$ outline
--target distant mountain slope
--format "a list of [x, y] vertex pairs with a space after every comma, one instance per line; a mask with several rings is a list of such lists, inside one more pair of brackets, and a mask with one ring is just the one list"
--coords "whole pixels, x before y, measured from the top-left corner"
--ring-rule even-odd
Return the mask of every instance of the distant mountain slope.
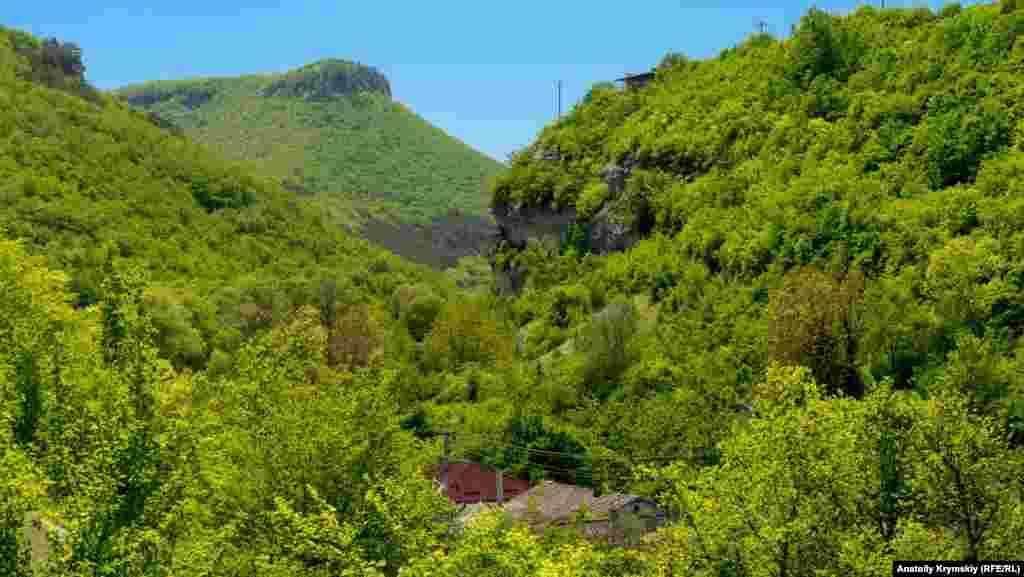
[[380, 215], [382, 209], [403, 221], [424, 223], [453, 209], [472, 214], [485, 213], [484, 181], [502, 172], [502, 165], [443, 132], [391, 98], [389, 81], [374, 69], [342, 60], [324, 60], [281, 75], [255, 75], [242, 77], [150, 82], [115, 91], [131, 105], [150, 111], [227, 158], [253, 162], [263, 175], [281, 179], [293, 188], [324, 196], [335, 217], [347, 223], [366, 220], [352, 213]]
[[316, 203], [298, 197], [275, 182], [215, 156], [189, 139], [157, 127], [145, 116], [86, 84], [79, 53], [74, 45], [40, 41], [26, 34], [0, 28], [0, 237], [23, 239], [30, 252], [48, 257], [49, 267], [66, 272], [79, 307], [92, 304], [105, 295], [104, 282], [114, 261], [125, 261], [143, 270], [151, 281], [149, 297], [164, 357], [197, 369], [255, 332], [284, 321], [299, 305], [322, 305], [324, 286], [353, 301], [388, 299], [398, 285], [441, 277], [407, 263], [330, 223]]

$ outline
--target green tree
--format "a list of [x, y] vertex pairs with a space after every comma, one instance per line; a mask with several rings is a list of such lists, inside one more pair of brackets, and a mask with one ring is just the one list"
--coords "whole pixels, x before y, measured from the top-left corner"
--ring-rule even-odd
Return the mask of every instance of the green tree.
[[769, 304], [769, 358], [810, 367], [817, 380], [827, 386], [830, 391], [841, 391], [854, 396], [863, 396], [864, 390], [857, 363], [862, 327], [860, 304], [863, 298], [864, 276], [856, 272], [844, 278], [807, 268], [787, 276], [782, 288], [776, 291]]

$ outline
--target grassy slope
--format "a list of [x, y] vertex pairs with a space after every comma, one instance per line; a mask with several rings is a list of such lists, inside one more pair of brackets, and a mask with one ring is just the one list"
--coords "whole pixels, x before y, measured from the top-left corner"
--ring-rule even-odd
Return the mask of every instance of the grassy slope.
[[[251, 174], [243, 167], [210, 154], [205, 147], [153, 125], [145, 116], [108, 96], [96, 95], [97, 104], [76, 96], [82, 84], [55, 73], [62, 91], [24, 80], [36, 73], [25, 56], [12, 50], [12, 39], [28, 36], [0, 28], [0, 205], [0, 231], [4, 236], [25, 239], [33, 252], [48, 256], [51, 267], [68, 272], [80, 305], [101, 298], [105, 266], [111, 259], [126, 258], [147, 270], [156, 288], [154, 315], [161, 316], [164, 355], [191, 366], [202, 366], [215, 350], [232, 350], [241, 338], [266, 322], [280, 322], [298, 305], [318, 302], [322, 282], [333, 281], [346, 301], [389, 297], [395, 285], [431, 278], [431, 274], [333, 226], [318, 206], [283, 189], [276, 181]], [[212, 210], [201, 205], [199, 191], [228, 200], [229, 207]], [[248, 303], [264, 309], [263, 320], [245, 319], [238, 310]]]
[[[352, 212], [391, 212], [407, 222], [423, 222], [454, 209], [473, 214], [482, 214], [486, 205], [483, 182], [501, 171], [501, 165], [438, 129], [378, 90], [314, 100], [285, 96], [263, 96], [264, 88], [283, 79], [278, 74], [225, 79], [166, 82], [152, 82], [119, 90], [117, 94], [137, 101], [148, 94], [165, 90], [170, 97], [145, 106], [185, 130], [187, 134], [228, 158], [253, 162], [262, 174], [295, 182], [310, 192], [321, 194], [338, 217], [351, 222], [358, 219]], [[181, 95], [202, 90], [208, 86], [212, 97], [193, 109], [186, 106]]]

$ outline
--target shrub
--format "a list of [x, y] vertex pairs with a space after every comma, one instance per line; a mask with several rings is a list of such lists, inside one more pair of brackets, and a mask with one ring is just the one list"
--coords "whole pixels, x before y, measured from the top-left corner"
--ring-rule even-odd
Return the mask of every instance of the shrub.
[[468, 363], [478, 363], [486, 365], [503, 364], [512, 359], [514, 341], [503, 332], [501, 327], [490, 312], [477, 301], [467, 302], [451, 302], [445, 305], [437, 316], [426, 341], [427, 362], [435, 368], [455, 370]]
[[203, 176], [194, 176], [190, 184], [191, 192], [194, 200], [200, 206], [210, 212], [227, 208], [244, 208], [252, 205], [255, 201], [251, 179], [246, 178], [235, 181], [228, 180], [219, 182], [211, 180]]
[[822, 75], [830, 76], [839, 80], [845, 80], [860, 63], [860, 59], [865, 51], [865, 44], [862, 38], [854, 32], [836, 28], [833, 22], [833, 17], [826, 12], [813, 7], [801, 20], [791, 44], [790, 61], [788, 75], [792, 80], [805, 84]]
[[609, 189], [607, 183], [603, 181], [595, 181], [584, 187], [582, 192], [576, 200], [576, 209], [578, 217], [585, 220], [591, 218], [600, 208], [608, 198], [609, 194]]
[[585, 223], [574, 222], [569, 224], [561, 238], [560, 254], [576, 257], [581, 257], [590, 254], [590, 225]]
[[327, 358], [329, 365], [348, 369], [367, 366], [379, 359], [383, 349], [385, 336], [380, 311], [368, 305], [360, 304], [345, 307], [338, 312], [336, 322], [329, 330]]
[[990, 106], [979, 110], [968, 103], [948, 98], [932, 98], [929, 104], [929, 117], [927, 123], [927, 154], [929, 183], [935, 190], [965, 182], [973, 182], [982, 161], [994, 155], [1009, 144], [1011, 131], [1008, 115], [1004, 110]]
[[590, 313], [591, 297], [590, 291], [585, 286], [577, 284], [568, 286], [560, 286], [554, 289], [545, 317], [549, 324], [561, 328], [567, 328], [585, 316]]
[[401, 319], [406, 325], [410, 333], [417, 341], [421, 341], [426, 337], [443, 306], [444, 302], [440, 297], [432, 294], [424, 294], [416, 297], [404, 312]]
[[669, 52], [661, 60], [657, 67], [659, 69], [671, 69], [685, 66], [689, 63], [689, 59], [685, 54], [677, 52]]
[[581, 349], [587, 354], [586, 382], [598, 398], [605, 398], [613, 391], [608, 387], [631, 365], [632, 355], [629, 345], [638, 327], [638, 317], [632, 302], [620, 301], [612, 304], [594, 316], [581, 338]]
[[769, 358], [791, 365], [800, 365], [810, 368], [817, 382], [829, 387], [831, 391], [842, 391], [858, 396], [864, 392], [856, 367], [856, 355], [860, 337], [860, 327], [856, 307], [863, 298], [864, 278], [859, 273], [844, 278], [807, 268], [787, 275], [782, 288], [771, 294], [769, 305]]

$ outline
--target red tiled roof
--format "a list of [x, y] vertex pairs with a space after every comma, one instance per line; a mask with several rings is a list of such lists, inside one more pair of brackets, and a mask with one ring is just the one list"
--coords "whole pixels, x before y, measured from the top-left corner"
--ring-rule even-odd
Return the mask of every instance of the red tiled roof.
[[[449, 462], [448, 469], [448, 486], [447, 495], [454, 503], [460, 503], [497, 502], [497, 472], [482, 464], [466, 461]], [[506, 501], [528, 490], [530, 485], [528, 481], [514, 478], [508, 475], [503, 475], [503, 494]]]

